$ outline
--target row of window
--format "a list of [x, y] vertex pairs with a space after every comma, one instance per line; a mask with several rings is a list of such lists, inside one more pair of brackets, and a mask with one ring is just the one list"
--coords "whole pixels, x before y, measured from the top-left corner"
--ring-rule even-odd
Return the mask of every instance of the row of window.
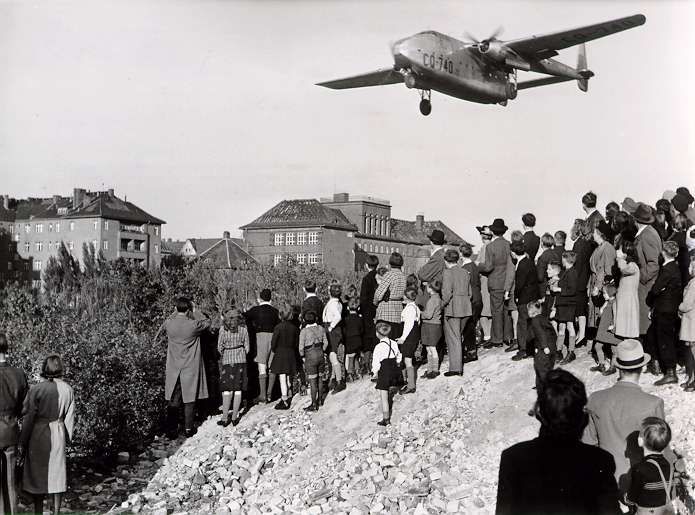
[[[50, 252], [54, 250], [58, 250], [61, 242], [57, 241], [49, 241], [46, 249]], [[44, 242], [34, 242], [34, 248], [35, 252], [42, 252], [44, 249]], [[109, 250], [109, 240], [103, 240], [101, 246], [102, 250], [107, 251]], [[69, 241], [65, 243], [69, 251], [74, 251], [74, 241]], [[31, 243], [27, 242], [24, 245], [25, 253], [30, 253], [31, 249]], [[160, 248], [159, 244], [154, 244], [154, 253], [159, 255]], [[91, 243], [95, 249], [99, 249], [99, 244], [98, 240], [93, 240]], [[135, 248], [134, 247], [130, 247], [122, 245], [120, 250], [129, 251]], [[138, 248], [138, 250], [144, 251], [144, 248]]]
[[[321, 254], [317, 253], [312, 253], [306, 254], [302, 253], [298, 253], [294, 258], [297, 264], [303, 265], [306, 264], [321, 264]], [[277, 266], [285, 260], [287, 263], [291, 263], [293, 256], [289, 254], [285, 255], [281, 254], [275, 254], [274, 257], [274, 265]]]
[[308, 235], [308, 245], [317, 245], [319, 241], [319, 232], [288, 232], [286, 233], [275, 233], [273, 237], [273, 242], [274, 246], [290, 245], [307, 245], [307, 233]]
[[[61, 225], [59, 221], [54, 223], [47, 223], [46, 226], [48, 232], [53, 232], [60, 233]], [[34, 231], [37, 233], [44, 233], [44, 223], [34, 223]], [[137, 228], [139, 232], [144, 232], [143, 227], [144, 226], [124, 226], [124, 228], [132, 230], [133, 227]], [[103, 220], [103, 231], [109, 231], [109, 220]], [[32, 231], [32, 224], [27, 223], [25, 226], [25, 233], [30, 234]], [[93, 220], [93, 229], [98, 231], [100, 222], [99, 220]], [[74, 231], [75, 227], [75, 221], [69, 221], [69, 231]], [[159, 235], [159, 227], [154, 225], [154, 232], [155, 236]], [[17, 224], [17, 229], [19, 230], [21, 224]], [[11, 227], [11, 232], [13, 232], [13, 227]]]
[[396, 252], [400, 253], [401, 251], [400, 247], [390, 247], [382, 245], [378, 245], [363, 243], [357, 243], [357, 247], [366, 252], [385, 253], [392, 253]]

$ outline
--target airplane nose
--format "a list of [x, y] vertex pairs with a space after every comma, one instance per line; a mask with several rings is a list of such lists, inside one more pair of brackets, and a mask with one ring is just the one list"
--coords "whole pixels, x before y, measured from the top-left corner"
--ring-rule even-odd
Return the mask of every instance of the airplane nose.
[[402, 39], [393, 44], [391, 49], [395, 64], [397, 68], [406, 68], [409, 62], [405, 54], [406, 53], [405, 46]]

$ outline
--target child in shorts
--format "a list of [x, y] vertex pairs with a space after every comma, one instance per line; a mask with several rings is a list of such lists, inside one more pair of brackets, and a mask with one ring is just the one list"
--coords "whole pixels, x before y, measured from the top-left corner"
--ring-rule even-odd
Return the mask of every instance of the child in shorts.
[[383, 416], [381, 421], [376, 424], [382, 426], [389, 426], [392, 413], [393, 398], [396, 388], [402, 384], [402, 378], [400, 370], [400, 365], [402, 358], [397, 342], [389, 338], [389, 334], [391, 330], [391, 326], [388, 322], [380, 321], [376, 323], [376, 334], [379, 341], [374, 350], [372, 357], [372, 371], [376, 379], [376, 389], [380, 391], [380, 402]]
[[317, 324], [317, 315], [314, 311], [310, 310], [304, 313], [305, 327], [301, 330], [299, 340], [299, 353], [303, 360], [305, 373], [310, 386], [311, 404], [304, 409], [311, 412], [317, 411], [323, 403], [323, 382], [320, 376], [324, 371], [324, 354], [328, 347], [328, 340], [325, 329]]

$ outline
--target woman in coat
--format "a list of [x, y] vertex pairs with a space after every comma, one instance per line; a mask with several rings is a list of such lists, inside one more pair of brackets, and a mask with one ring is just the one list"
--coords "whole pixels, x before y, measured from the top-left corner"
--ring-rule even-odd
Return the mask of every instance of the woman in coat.
[[614, 335], [623, 338], [638, 338], [640, 333], [640, 313], [638, 292], [639, 284], [639, 271], [638, 260], [635, 245], [628, 241], [624, 241], [617, 255], [617, 262], [621, 275], [616, 296], [616, 313], [614, 325]]
[[298, 351], [300, 330], [291, 322], [293, 314], [292, 306], [287, 303], [283, 303], [279, 308], [279, 313], [281, 322], [275, 327], [271, 342], [271, 348], [273, 355], [271, 366], [271, 371], [279, 377], [281, 390], [281, 400], [275, 407], [275, 409], [286, 410], [290, 408], [290, 399], [289, 395], [290, 377], [294, 375], [297, 369], [296, 358]]
[[577, 271], [577, 293], [575, 315], [577, 317], [578, 329], [576, 340], [579, 347], [586, 336], [586, 332], [588, 309], [588, 284], [590, 273], [590, 259], [593, 251], [592, 242], [592, 225], [584, 219], [576, 219], [573, 227], [570, 233], [571, 238], [574, 242], [572, 250], [576, 253], [576, 261], [574, 267]]
[[23, 476], [23, 489], [34, 497], [35, 513], [43, 513], [43, 503], [45, 495], [53, 495], [53, 513], [59, 513], [63, 494], [67, 490], [66, 473], [66, 447], [73, 437], [74, 423], [74, 397], [72, 388], [62, 380], [65, 368], [59, 355], [50, 355], [44, 360], [41, 375], [45, 380], [31, 387], [25, 400], [23, 412], [23, 424], [20, 441], [25, 451], [25, 462]]
[[[590, 267], [591, 273], [588, 288], [588, 293], [593, 297], [600, 295], [603, 289], [605, 277], [612, 274], [612, 269], [616, 259], [616, 251], [614, 247], [607, 239], [611, 229], [606, 222], [599, 222], [593, 233], [594, 242], [598, 245], [591, 255], [590, 260]], [[587, 325], [591, 328], [597, 328], [599, 315], [599, 311], [592, 302], [589, 306]]]
[[390, 270], [384, 275], [375, 293], [373, 301], [377, 307], [376, 314], [376, 320], [388, 322], [391, 326], [391, 331], [389, 337], [394, 340], [398, 339], [402, 333], [401, 314], [403, 306], [403, 300], [406, 284], [406, 278], [402, 271], [404, 260], [400, 253], [395, 252], [390, 255], [389, 264]]

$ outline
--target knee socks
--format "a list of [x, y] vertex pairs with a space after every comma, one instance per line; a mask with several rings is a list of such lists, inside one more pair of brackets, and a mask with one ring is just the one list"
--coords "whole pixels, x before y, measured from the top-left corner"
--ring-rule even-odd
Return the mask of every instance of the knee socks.
[[407, 377], [408, 388], [414, 390], [416, 387], [416, 379], [415, 368], [411, 366], [410, 367], [406, 367], [406, 371]]
[[570, 352], [574, 352], [575, 350], [576, 339], [576, 335], [574, 334], [568, 334], [569, 346], [569, 350]]
[[259, 398], [262, 402], [265, 402], [267, 398], [267, 376], [266, 374], [263, 374], [259, 375], [259, 383], [260, 387]]
[[564, 346], [565, 339], [565, 335], [563, 334], [558, 334], [556, 344], [556, 349], [561, 350], [565, 349], [565, 344]]
[[333, 368], [333, 370], [336, 382], [339, 383], [342, 381], [342, 368], [340, 362], [336, 362], [332, 364]]
[[434, 372], [438, 372], [439, 360], [437, 351], [435, 347], [431, 347], [428, 353], [428, 367], [430, 371]]
[[232, 398], [233, 394], [232, 392], [222, 392], [222, 420], [228, 420], [229, 409], [232, 402]]
[[272, 398], [277, 375], [272, 372], [268, 374], [268, 379], [267, 398], [270, 399]]
[[185, 430], [192, 430], [193, 428], [194, 422], [195, 402], [184, 403], [184, 410]]
[[242, 393], [239, 391], [235, 391], [233, 395], [233, 410], [232, 417], [234, 420], [238, 419], [242, 400]]

